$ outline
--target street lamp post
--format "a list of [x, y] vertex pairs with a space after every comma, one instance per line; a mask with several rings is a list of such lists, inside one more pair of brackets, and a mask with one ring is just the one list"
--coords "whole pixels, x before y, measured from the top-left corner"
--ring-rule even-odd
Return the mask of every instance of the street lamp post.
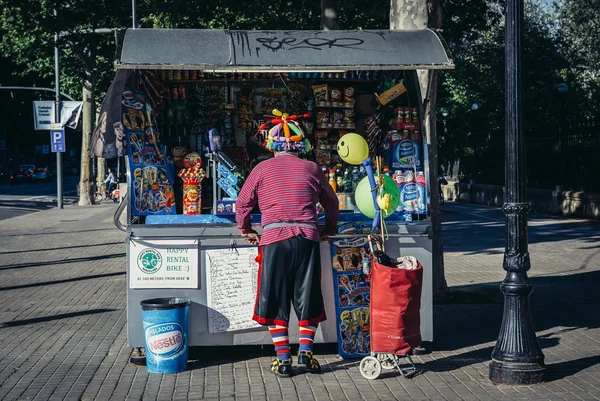
[[521, 47], [523, 34], [523, 26], [524, 0], [506, 0], [505, 72], [505, 92], [506, 114], [505, 126], [506, 140], [505, 170], [506, 188], [505, 202], [502, 208], [505, 215], [505, 249], [503, 267], [507, 274], [500, 287], [504, 295], [504, 308], [502, 322], [498, 339], [491, 356], [492, 360], [489, 367], [489, 379], [495, 383], [514, 385], [528, 385], [542, 382], [545, 369], [544, 356], [538, 344], [532, 319], [529, 300], [534, 287], [528, 280], [527, 272], [531, 267], [528, 249], [527, 224], [527, 214], [529, 210], [527, 198], [525, 148], [523, 121], [524, 115], [522, 89]]
[[[58, 46], [58, 40], [59, 34], [55, 31], [54, 38], [55, 70], [55, 123], [60, 123], [61, 110], [60, 87], [59, 51]], [[62, 152], [58, 151], [56, 152], [57, 178], [57, 209], [63, 209], [63, 182], [62, 159]], [[55, 8], [53, 11], [55, 19], [57, 16], [57, 12]]]

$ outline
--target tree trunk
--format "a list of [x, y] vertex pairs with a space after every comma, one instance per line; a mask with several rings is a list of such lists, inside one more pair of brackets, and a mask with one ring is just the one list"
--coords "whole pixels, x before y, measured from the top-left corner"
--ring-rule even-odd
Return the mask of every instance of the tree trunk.
[[340, 27], [336, 0], [321, 0], [321, 30], [336, 30], [340, 29]]
[[91, 139], [95, 118], [95, 108], [93, 92], [95, 87], [90, 81], [84, 82], [83, 91], [82, 122], [82, 129], [83, 133], [81, 155], [81, 165], [79, 191], [79, 205], [81, 206], [93, 204], [93, 187], [92, 182], [93, 178], [91, 173], [90, 152]]
[[[438, 78], [439, 74], [437, 70], [421, 70], [417, 72], [421, 92], [422, 108], [424, 113], [423, 118], [428, 149], [430, 181], [431, 208], [430, 213], [432, 223], [433, 241], [432, 245], [433, 291], [434, 299], [440, 299], [447, 296], [448, 290], [445, 274], [442, 235], [438, 181], [438, 152], [436, 115]], [[423, 29], [429, 27], [439, 29], [442, 21], [439, 0], [391, 0], [390, 9], [390, 29], [404, 30]]]
[[428, 0], [391, 0], [390, 9], [390, 29], [401, 30], [405, 30], [426, 29], [428, 26]]
[[105, 178], [106, 174], [106, 159], [102, 158], [98, 158], [97, 160], [96, 181], [99, 187], [102, 184]]

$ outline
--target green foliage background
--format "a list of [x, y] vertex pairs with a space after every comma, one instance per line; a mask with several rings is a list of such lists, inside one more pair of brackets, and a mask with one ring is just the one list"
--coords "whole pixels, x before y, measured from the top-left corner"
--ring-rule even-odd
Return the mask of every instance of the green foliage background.
[[[439, 121], [440, 162], [447, 172], [460, 160], [459, 176], [464, 177], [486, 177], [491, 184], [503, 181], [504, 111], [504, 2], [500, 0], [444, 0], [443, 5], [443, 35], [456, 66], [456, 70], [443, 73], [439, 89], [439, 108], [449, 110], [448, 119]], [[131, 2], [111, 0], [0, 0], [0, 85], [53, 86], [53, 31], [72, 32], [60, 40], [62, 90], [75, 98], [80, 98], [83, 82], [95, 85], [95, 97], [100, 101], [113, 78], [114, 39], [111, 35], [81, 34], [84, 29], [131, 26]], [[598, 113], [600, 86], [600, 37], [597, 24], [600, 19], [600, 0], [582, 0], [575, 2], [558, 2], [551, 8], [537, 0], [528, 0], [524, 43], [525, 99], [527, 132], [530, 138], [542, 138], [552, 133], [566, 118], [579, 121], [593, 120]], [[318, 29], [320, 21], [320, 0], [293, 1], [255, 0], [244, 2], [237, 0], [171, 1], [137, 0], [138, 27], [221, 29]], [[339, 0], [340, 23], [344, 29], [387, 29], [389, 25], [389, 0]], [[2, 103], [2, 124], [9, 124], [11, 131], [31, 132], [31, 97], [51, 99], [53, 94], [13, 92], [11, 96], [0, 91]], [[570, 87], [566, 95], [558, 92], [557, 86], [564, 81]], [[570, 116], [564, 117], [567, 103]], [[474, 103], [479, 105], [478, 110], [471, 110]], [[59, 17], [52, 16], [55, 7]]]

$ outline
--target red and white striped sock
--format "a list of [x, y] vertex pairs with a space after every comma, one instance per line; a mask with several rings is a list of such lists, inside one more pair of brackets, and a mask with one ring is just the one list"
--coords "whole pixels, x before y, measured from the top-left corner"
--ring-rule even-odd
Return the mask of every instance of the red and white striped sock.
[[273, 341], [277, 355], [278, 359], [285, 361], [290, 360], [291, 356], [288, 333], [288, 328], [284, 326], [277, 325], [273, 326], [269, 326], [269, 331]]
[[299, 326], [299, 351], [312, 352], [315, 333], [317, 329], [318, 325], [316, 324], [313, 326]]

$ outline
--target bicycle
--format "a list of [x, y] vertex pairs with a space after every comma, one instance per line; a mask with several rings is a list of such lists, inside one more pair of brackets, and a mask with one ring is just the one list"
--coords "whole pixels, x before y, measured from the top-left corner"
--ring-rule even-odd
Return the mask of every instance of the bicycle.
[[119, 191], [117, 188], [112, 190], [110, 194], [103, 184], [101, 186], [95, 185], [96, 189], [94, 195], [94, 202], [96, 203], [100, 203], [105, 200], [111, 200], [116, 203], [119, 199]]

